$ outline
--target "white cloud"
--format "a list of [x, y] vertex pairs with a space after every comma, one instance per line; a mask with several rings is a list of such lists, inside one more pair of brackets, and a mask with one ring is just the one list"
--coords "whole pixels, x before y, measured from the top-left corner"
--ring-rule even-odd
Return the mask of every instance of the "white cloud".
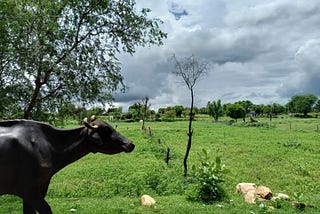
[[320, 51], [320, 39], [312, 39], [306, 41], [298, 50], [295, 54], [294, 62], [295, 62], [297, 67], [297, 71], [293, 73], [288, 77], [286, 81], [279, 90], [279, 93], [284, 95], [289, 94], [302, 94], [311, 93], [315, 94], [319, 96], [320, 94], [320, 89], [319, 85], [320, 79], [320, 63], [319, 59]]
[[[285, 102], [296, 93], [312, 93], [320, 96], [318, 84], [320, 77], [319, 73], [320, 65], [318, 58], [320, 51], [320, 29], [320, 6], [318, 0], [311, 0], [307, 2], [296, 0], [270, 0], [266, 1], [252, 0], [216, 0], [201, 0], [197, 1], [189, 0], [160, 1], [140, 0], [137, 6], [152, 8], [151, 17], [158, 17], [164, 21], [162, 28], [169, 34], [162, 47], [139, 48], [134, 56], [120, 56], [123, 63], [123, 73], [127, 84], [130, 88], [127, 94], [117, 96], [117, 99], [127, 102], [133, 102], [139, 97], [143, 98], [147, 91], [153, 105], [158, 107], [179, 104], [188, 105], [189, 101], [188, 89], [178, 85], [170, 75], [170, 65], [167, 59], [174, 53], [180, 58], [193, 54], [210, 62], [213, 67], [213, 71], [198, 83], [196, 102], [201, 106], [214, 99], [220, 99], [224, 102], [230, 102], [244, 99], [248, 99], [256, 103]], [[177, 13], [187, 11], [187, 13], [178, 19], [171, 13]], [[172, 5], [175, 5], [174, 11]]]

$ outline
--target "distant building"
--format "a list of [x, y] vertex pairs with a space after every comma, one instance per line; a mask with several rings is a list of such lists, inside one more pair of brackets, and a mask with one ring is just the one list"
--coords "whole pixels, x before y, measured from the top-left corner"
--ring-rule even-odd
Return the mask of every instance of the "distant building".
[[257, 115], [255, 111], [250, 111], [249, 114], [248, 112], [246, 116], [249, 117], [256, 117]]

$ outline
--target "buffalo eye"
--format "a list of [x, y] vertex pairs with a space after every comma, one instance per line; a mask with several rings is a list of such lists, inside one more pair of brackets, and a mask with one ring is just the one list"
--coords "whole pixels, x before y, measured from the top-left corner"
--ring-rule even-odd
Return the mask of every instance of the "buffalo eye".
[[112, 127], [106, 126], [102, 127], [104, 128], [101, 127], [100, 131], [99, 129], [99, 134], [103, 139], [107, 139], [110, 138], [114, 131]]

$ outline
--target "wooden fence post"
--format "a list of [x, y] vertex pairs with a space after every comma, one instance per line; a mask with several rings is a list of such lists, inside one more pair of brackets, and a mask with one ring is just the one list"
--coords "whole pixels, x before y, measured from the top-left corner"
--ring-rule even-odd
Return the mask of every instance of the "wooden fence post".
[[170, 155], [170, 148], [167, 148], [167, 152], [166, 161], [167, 165], [169, 163]]

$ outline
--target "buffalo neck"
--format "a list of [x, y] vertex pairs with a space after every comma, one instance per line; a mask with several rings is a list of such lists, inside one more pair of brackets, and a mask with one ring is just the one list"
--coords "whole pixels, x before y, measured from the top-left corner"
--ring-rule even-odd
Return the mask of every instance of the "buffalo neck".
[[56, 129], [56, 133], [54, 133], [54, 137], [51, 143], [55, 154], [53, 157], [55, 157], [54, 164], [55, 172], [61, 169], [67, 165], [75, 161], [88, 154], [90, 151], [88, 147], [87, 140], [88, 132], [87, 128], [83, 127], [72, 129]]

